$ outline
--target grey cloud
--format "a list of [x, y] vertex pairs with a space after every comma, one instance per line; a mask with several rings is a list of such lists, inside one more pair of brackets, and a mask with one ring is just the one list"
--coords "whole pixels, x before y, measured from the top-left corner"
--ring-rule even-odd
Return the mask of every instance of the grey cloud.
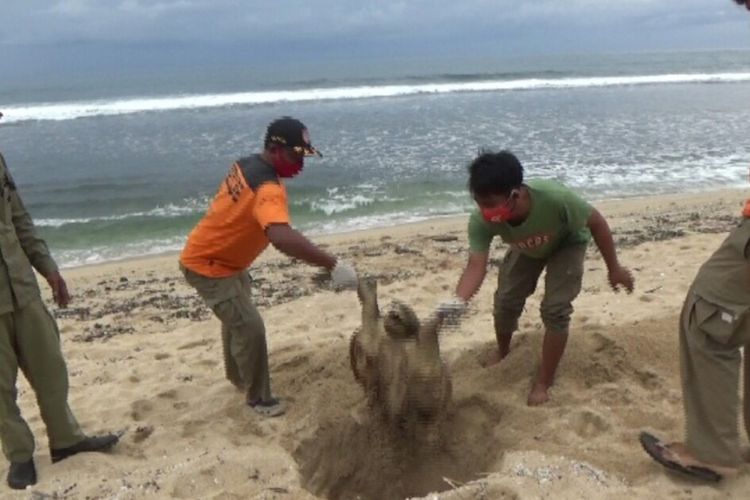
[[335, 40], [340, 37], [377, 41], [381, 37], [399, 37], [405, 39], [426, 39], [455, 36], [472, 37], [482, 33], [501, 37], [509, 32], [517, 33], [526, 30], [554, 35], [573, 28], [603, 30], [611, 26], [636, 32], [640, 29], [679, 29], [696, 24], [706, 25], [744, 22], [731, 0], [621, 0], [461, 0], [279, 0], [275, 1], [203, 0], [3, 0], [0, 42], [7, 45], [45, 44], [84, 40], [110, 42], [182, 41], [186, 42], [219, 41], [237, 42], [276, 39], [284, 41]]

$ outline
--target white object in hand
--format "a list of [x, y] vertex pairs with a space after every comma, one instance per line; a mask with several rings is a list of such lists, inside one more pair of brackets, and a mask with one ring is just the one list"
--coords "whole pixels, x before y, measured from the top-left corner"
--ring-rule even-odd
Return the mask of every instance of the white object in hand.
[[342, 288], [356, 288], [358, 284], [358, 277], [355, 268], [351, 265], [341, 260], [337, 260], [336, 264], [331, 272], [331, 278], [335, 287]]

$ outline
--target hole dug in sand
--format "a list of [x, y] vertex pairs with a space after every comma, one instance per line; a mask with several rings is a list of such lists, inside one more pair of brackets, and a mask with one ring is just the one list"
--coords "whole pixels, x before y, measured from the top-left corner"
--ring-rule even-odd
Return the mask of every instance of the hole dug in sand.
[[335, 407], [328, 398], [311, 432], [292, 453], [300, 469], [302, 486], [314, 494], [331, 499], [370, 499], [387, 500], [424, 495], [475, 479], [492, 464], [500, 448], [493, 440], [493, 428], [499, 419], [499, 412], [478, 397], [452, 405], [452, 384], [447, 366], [441, 358], [438, 339], [443, 319], [434, 315], [422, 323], [408, 304], [394, 300], [382, 313], [378, 305], [377, 282], [369, 277], [359, 281], [358, 294], [362, 308], [362, 323], [350, 339], [349, 360], [354, 379], [364, 392], [365, 397], [359, 419], [348, 413], [350, 406]]
[[446, 423], [444, 443], [435, 446], [394, 435], [379, 419], [367, 418], [360, 424], [350, 414], [320, 422], [311, 436], [302, 442], [293, 453], [300, 471], [302, 486], [315, 495], [330, 499], [395, 500], [452, 489], [451, 483], [458, 485], [479, 478], [482, 473], [491, 469], [492, 465], [500, 456], [501, 447], [493, 435], [493, 429], [499, 420], [500, 412], [477, 396], [456, 403]]

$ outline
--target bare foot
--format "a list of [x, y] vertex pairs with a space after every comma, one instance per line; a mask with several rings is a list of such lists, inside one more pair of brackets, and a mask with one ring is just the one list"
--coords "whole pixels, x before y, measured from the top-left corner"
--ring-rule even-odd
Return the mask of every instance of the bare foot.
[[484, 368], [488, 368], [497, 364], [505, 358], [508, 354], [510, 350], [502, 351], [498, 350], [494, 350], [480, 363]]
[[538, 406], [548, 402], [550, 398], [548, 392], [548, 387], [539, 383], [535, 383], [535, 384], [528, 396], [527, 402], [528, 406]]

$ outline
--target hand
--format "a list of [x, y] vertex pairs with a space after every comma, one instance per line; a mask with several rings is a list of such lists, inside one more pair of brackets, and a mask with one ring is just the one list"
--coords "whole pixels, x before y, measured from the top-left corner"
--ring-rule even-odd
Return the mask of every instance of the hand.
[[457, 296], [454, 296], [439, 303], [436, 309], [437, 316], [443, 319], [448, 319], [455, 320], [465, 312], [467, 308], [467, 302], [463, 299]]
[[339, 259], [334, 267], [331, 271], [331, 277], [334, 287], [346, 289], [355, 289], [358, 285], [358, 277], [355, 268], [351, 265]]
[[634, 279], [630, 271], [624, 267], [618, 265], [609, 270], [608, 278], [610, 285], [615, 292], [619, 292], [619, 287], [623, 287], [630, 293], [632, 293], [634, 286]]
[[59, 307], [64, 308], [67, 306], [70, 301], [70, 297], [65, 280], [64, 280], [58, 270], [45, 277], [52, 291], [54, 301]]

